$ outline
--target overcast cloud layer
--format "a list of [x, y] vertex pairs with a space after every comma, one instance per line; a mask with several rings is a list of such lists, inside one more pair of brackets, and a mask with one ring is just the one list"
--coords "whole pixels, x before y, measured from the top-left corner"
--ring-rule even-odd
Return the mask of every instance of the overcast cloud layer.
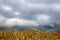
[[51, 24], [55, 23], [59, 24], [60, 22], [60, 0], [0, 0], [0, 26], [12, 26], [19, 25], [17, 26], [25, 25], [23, 26], [27, 25], [31, 26], [29, 25], [36, 26], [43, 24]]

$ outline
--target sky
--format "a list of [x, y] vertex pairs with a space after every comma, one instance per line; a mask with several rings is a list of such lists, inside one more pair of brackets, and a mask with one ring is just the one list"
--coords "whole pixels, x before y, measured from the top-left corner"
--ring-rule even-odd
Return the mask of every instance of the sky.
[[0, 0], [0, 26], [17, 26], [15, 25], [22, 26], [22, 25], [25, 26], [35, 26], [42, 25], [51, 24], [55, 23], [60, 24], [60, 0]]

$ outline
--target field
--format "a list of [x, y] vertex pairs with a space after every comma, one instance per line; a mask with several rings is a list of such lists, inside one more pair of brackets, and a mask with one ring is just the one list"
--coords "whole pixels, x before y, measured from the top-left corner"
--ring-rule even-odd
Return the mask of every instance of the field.
[[35, 31], [28, 30], [26, 31], [0, 31], [0, 40], [60, 40], [60, 32], [47, 32]]

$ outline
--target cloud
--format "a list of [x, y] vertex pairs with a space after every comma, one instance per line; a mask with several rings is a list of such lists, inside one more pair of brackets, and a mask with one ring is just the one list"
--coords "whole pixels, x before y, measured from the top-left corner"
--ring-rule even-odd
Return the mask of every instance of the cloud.
[[[0, 14], [7, 18], [13, 18], [17, 16], [17, 14], [19, 18], [30, 19], [34, 19], [33, 15], [34, 16], [37, 14], [41, 14], [50, 15], [51, 19], [56, 21], [60, 20], [59, 17], [60, 19], [59, 14], [60, 16], [60, 12], [59, 9], [60, 11], [60, 6], [59, 1], [53, 0], [8, 0], [10, 1], [7, 0], [3, 1], [5, 0], [1, 0], [0, 3]], [[38, 4], [38, 2], [39, 2], [39, 3]], [[52, 2], [54, 3], [51, 3]], [[16, 12], [18, 13], [15, 13]], [[57, 17], [57, 15], [58, 15], [58, 16]]]
[[4, 17], [0, 15], [0, 26], [3, 26], [5, 24], [6, 18], [4, 18]]
[[37, 22], [28, 20], [23, 19], [19, 19], [13, 18], [12, 19], [8, 19], [6, 22], [7, 25], [10, 26], [38, 26]]
[[3, 10], [9, 11], [7, 10], [11, 11], [12, 9], [8, 6], [2, 6]]
[[43, 14], [39, 14], [41, 15], [37, 15], [36, 18], [37, 22], [41, 25], [47, 25], [52, 24], [51, 17], [47, 15]]
[[6, 18], [2, 16], [0, 16], [0, 26], [5, 26], [9, 27], [16, 26], [38, 26], [38, 23], [35, 21], [23, 19], [15, 18]]

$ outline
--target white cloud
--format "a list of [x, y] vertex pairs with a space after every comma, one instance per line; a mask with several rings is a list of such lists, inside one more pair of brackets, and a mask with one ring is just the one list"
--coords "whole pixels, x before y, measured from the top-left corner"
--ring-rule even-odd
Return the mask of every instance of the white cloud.
[[38, 23], [35, 21], [23, 19], [15, 18], [6, 18], [2, 16], [0, 16], [0, 26], [5, 26], [9, 27], [16, 26], [38, 26]]
[[16, 26], [14, 25], [21, 26], [38, 26], [38, 24], [34, 21], [27, 20], [23, 19], [19, 19], [13, 18], [12, 19], [8, 19], [6, 22], [6, 25], [11, 26]]
[[42, 11], [40, 10], [45, 11], [50, 11], [51, 8], [53, 11], [55, 10], [59, 11], [60, 9], [60, 4], [53, 4], [55, 3], [51, 4], [48, 4], [44, 3], [46, 4], [42, 3], [37, 4], [33, 3], [26, 3], [25, 5], [24, 3], [24, 7], [23, 5], [21, 10], [24, 11], [28, 12], [26, 11], [30, 11], [29, 12], [36, 10]]
[[4, 26], [5, 22], [6, 22], [6, 18], [1, 15], [0, 16], [0, 26]]
[[37, 22], [41, 25], [42, 24], [43, 25], [47, 24], [51, 24], [52, 21], [51, 20], [50, 16], [42, 14], [38, 15], [36, 17]]
[[26, 1], [24, 0], [20, 0], [21, 3], [24, 3]]
[[12, 9], [12, 8], [8, 6], [4, 6], [4, 4], [2, 7], [4, 10], [11, 11]]
[[15, 15], [19, 15], [19, 13], [17, 12], [15, 12]]
[[28, 11], [39, 10], [45, 10], [49, 8], [49, 5], [45, 4], [36, 4], [28, 3], [22, 7], [22, 11]]
[[21, 13], [19, 12], [14, 12], [14, 14], [17, 18], [18, 15], [19, 17]]
[[55, 10], [59, 11], [60, 9], [60, 4], [51, 4], [50, 7]]

